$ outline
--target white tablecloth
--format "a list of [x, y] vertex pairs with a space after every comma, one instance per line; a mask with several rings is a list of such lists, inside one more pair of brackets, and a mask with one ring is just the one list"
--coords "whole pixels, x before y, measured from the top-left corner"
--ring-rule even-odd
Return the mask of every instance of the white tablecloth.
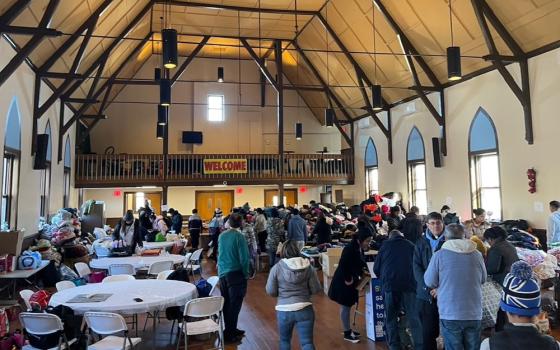
[[[185, 282], [169, 280], [137, 280], [131, 281], [89, 284], [82, 286], [68, 289], [55, 293], [51, 298], [49, 304], [53, 306], [57, 306], [63, 304], [73, 309], [75, 313], [82, 314], [88, 311], [94, 311], [113, 312], [125, 315], [144, 313], [158, 310], [162, 311], [171, 306], [184, 306], [186, 302], [198, 296], [196, 288], [193, 284]], [[90, 303], [65, 303], [80, 294], [95, 294], [97, 293], [112, 294], [108, 299], [102, 302]], [[139, 298], [143, 300], [142, 302], [136, 302], [134, 298]]]
[[172, 247], [175, 243], [176, 242], [151, 242], [143, 241], [143, 248], [148, 249], [163, 249]]
[[152, 263], [160, 261], [168, 261], [170, 260], [174, 262], [174, 264], [179, 264], [184, 261], [185, 257], [181, 255], [177, 255], [169, 254], [170, 255], [150, 256], [140, 256], [118, 257], [111, 257], [95, 259], [91, 260], [89, 264], [91, 268], [98, 269], [108, 269], [110, 265], [115, 264], [132, 264], [137, 269], [141, 269], [150, 266]]

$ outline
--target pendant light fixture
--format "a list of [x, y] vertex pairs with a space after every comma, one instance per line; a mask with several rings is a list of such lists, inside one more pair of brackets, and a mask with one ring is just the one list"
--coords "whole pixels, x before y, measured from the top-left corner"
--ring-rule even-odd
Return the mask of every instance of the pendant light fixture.
[[166, 125], [168, 122], [168, 107], [162, 105], [158, 105], [158, 125]]
[[[303, 124], [298, 120], [295, 124], [295, 136], [296, 140], [301, 140], [303, 136]], [[295, 19], [295, 38], [294, 40], [297, 46], [298, 30], [298, 20], [297, 11], [298, 9], [297, 4], [297, 0], [295, 0], [295, 9], [294, 13]], [[298, 85], [300, 84], [299, 79], [299, 52], [296, 52], [295, 61], [296, 59], [296, 84]], [[297, 104], [297, 112], [299, 118], [300, 108], [300, 97], [299, 92], [300, 91], [296, 90]]]
[[161, 78], [161, 68], [157, 67], [154, 70], [154, 79], [155, 81], [159, 81]]
[[461, 55], [459, 46], [454, 46], [453, 24], [452, 15], [452, 9], [451, 0], [449, 0], [449, 14], [450, 26], [451, 42], [451, 46], [447, 48], [446, 52], [447, 56], [447, 60], [448, 78], [449, 81], [456, 81], [462, 79], [461, 64]]
[[[325, 110], [325, 126], [328, 128], [333, 127], [334, 123], [335, 113], [333, 107], [332, 109], [332, 104], [330, 96], [330, 83], [329, 60], [329, 46], [328, 33], [325, 27], [325, 39], [327, 50], [326, 55], [327, 81], [327, 85], [326, 94], [328, 106]], [[328, 24], [328, 1], [325, 7], [325, 19]]]
[[176, 68], [178, 60], [177, 43], [177, 30], [168, 28], [162, 30], [163, 52], [162, 57], [163, 55], [163, 63], [165, 68], [170, 69]]
[[162, 6], [164, 6], [164, 25], [162, 25], [161, 37], [162, 39], [162, 56], [163, 66], [168, 69], [176, 68], [178, 60], [177, 43], [177, 30], [170, 28], [170, 24], [169, 22], [171, 9], [171, 5], [167, 3]]
[[158, 124], [156, 126], [156, 138], [159, 140], [163, 140], [165, 132], [165, 127], [167, 126]]
[[[380, 84], [375, 84], [371, 86], [372, 105], [372, 109], [377, 112], [382, 110], [383, 108], [382, 88]], [[374, 73], [374, 79], [376, 83], [378, 82], [377, 77], [377, 63], [376, 46], [375, 13], [375, 6], [372, 6], [372, 21], [373, 37]]]
[[224, 67], [220, 66], [217, 71], [217, 81], [220, 83], [224, 82]]
[[170, 106], [171, 102], [171, 83], [169, 79], [167, 78], [162, 78], [160, 81], [160, 105], [165, 106]]

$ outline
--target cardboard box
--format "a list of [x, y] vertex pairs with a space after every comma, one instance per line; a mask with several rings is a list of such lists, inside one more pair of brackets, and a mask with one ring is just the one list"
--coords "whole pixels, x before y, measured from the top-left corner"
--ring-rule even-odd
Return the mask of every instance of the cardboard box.
[[332, 277], [340, 260], [343, 248], [328, 248], [326, 252], [321, 254], [321, 264], [324, 275], [326, 273], [327, 276]]
[[24, 231], [10, 231], [8, 232], [0, 232], [0, 254], [9, 254], [17, 256], [21, 254], [22, 249], [22, 245], [24, 238]]

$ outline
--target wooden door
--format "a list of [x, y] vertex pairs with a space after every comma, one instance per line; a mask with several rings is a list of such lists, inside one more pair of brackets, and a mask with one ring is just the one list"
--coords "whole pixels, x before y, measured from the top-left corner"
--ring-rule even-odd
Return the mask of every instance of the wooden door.
[[234, 200], [234, 191], [228, 191], [196, 191], [195, 195], [196, 207], [198, 210], [199, 214], [203, 220], [209, 220], [213, 217], [215, 208], [220, 208], [225, 215], [230, 212], [233, 206]]
[[[298, 203], [298, 197], [296, 189], [285, 189], [284, 192], [285, 201], [284, 206], [293, 206]], [[277, 198], [278, 194], [278, 190], [265, 190], [265, 206], [270, 207], [268, 206], [279, 205], [280, 203]]]
[[126, 192], [124, 196], [124, 211], [132, 210], [137, 214], [137, 208], [144, 207], [146, 199], [150, 201], [155, 213], [159, 215], [161, 211], [162, 192], [152, 192], [148, 193], [142, 192]]

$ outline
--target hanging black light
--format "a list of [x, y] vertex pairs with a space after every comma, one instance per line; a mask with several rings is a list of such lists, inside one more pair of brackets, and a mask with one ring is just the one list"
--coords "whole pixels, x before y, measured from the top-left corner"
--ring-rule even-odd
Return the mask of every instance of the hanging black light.
[[156, 127], [156, 137], [158, 140], [162, 140], [164, 138], [165, 130], [166, 125], [161, 125], [157, 124]]
[[177, 45], [177, 31], [174, 29], [163, 29], [161, 35], [162, 33], [163, 49], [163, 63], [165, 68], [169, 69], [176, 68], [178, 60]]
[[301, 140], [303, 135], [303, 125], [301, 122], [297, 122], [295, 125], [295, 134], [296, 140]]
[[224, 67], [219, 66], [217, 72], [217, 81], [221, 83], [224, 82]]
[[335, 114], [334, 109], [330, 108], [326, 108], [328, 109], [325, 109], [325, 126], [328, 127], [333, 127], [334, 123]]
[[169, 106], [171, 103], [171, 83], [169, 79], [161, 79], [160, 82], [160, 105], [165, 106]]
[[154, 79], [155, 81], [159, 81], [161, 78], [161, 68], [158, 67], [154, 69]]
[[451, 46], [447, 48], [447, 57], [448, 81], [454, 81], [462, 79], [461, 64], [461, 58], [460, 47], [456, 46]]
[[168, 122], [168, 107], [162, 105], [158, 105], [158, 125], [166, 125]]
[[379, 111], [383, 109], [382, 89], [381, 85], [375, 84], [376, 85], [372, 85], [371, 89], [372, 97], [372, 107], [374, 111]]

